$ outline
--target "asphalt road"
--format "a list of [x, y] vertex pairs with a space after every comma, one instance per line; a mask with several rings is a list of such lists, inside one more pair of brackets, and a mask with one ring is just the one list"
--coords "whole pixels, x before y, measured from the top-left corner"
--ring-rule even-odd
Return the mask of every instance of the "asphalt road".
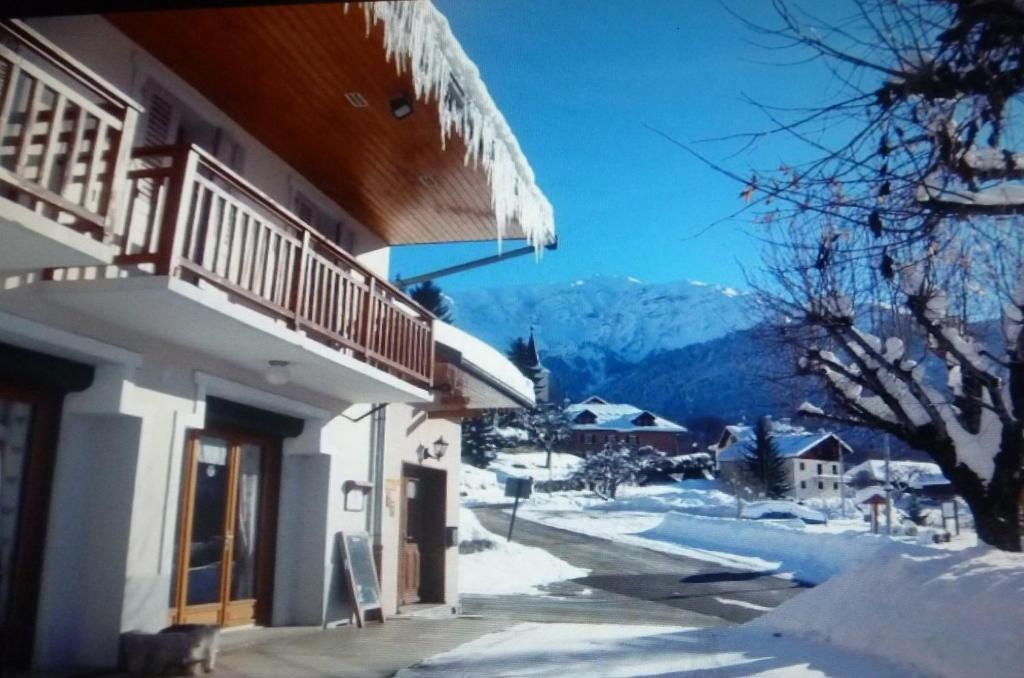
[[[750, 621], [802, 591], [804, 585], [767, 574], [738, 570], [703, 561], [613, 542], [535, 523], [519, 518], [516, 523], [514, 540], [526, 545], [539, 547], [572, 564], [590, 570], [590, 576], [555, 584], [547, 588], [545, 596], [463, 596], [463, 614], [512, 618], [522, 621], [657, 624], [708, 627]], [[501, 507], [473, 509], [484, 528], [500, 535], [507, 533], [509, 517]]]

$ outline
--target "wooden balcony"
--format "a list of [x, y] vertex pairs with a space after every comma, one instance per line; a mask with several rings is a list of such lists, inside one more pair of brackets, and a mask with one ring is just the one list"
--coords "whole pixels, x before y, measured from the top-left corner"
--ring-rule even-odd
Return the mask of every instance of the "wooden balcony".
[[432, 384], [434, 353], [431, 315], [403, 293], [362, 266], [354, 258], [200, 148], [185, 146], [138, 149], [133, 154], [133, 165], [128, 174], [128, 198], [123, 230], [115, 235], [121, 249], [115, 263], [202, 285], [211, 285], [227, 293], [232, 300], [278, 320], [316, 340], [423, 388]]
[[[119, 226], [119, 189], [124, 186], [134, 128], [139, 108], [128, 98], [19, 21], [1, 21], [0, 26], [0, 195], [3, 199], [4, 254], [0, 254], [0, 268], [23, 268], [96, 262], [97, 243], [108, 242]], [[65, 230], [85, 237], [79, 247], [87, 256], [78, 259], [61, 249], [74, 248], [76, 239]], [[46, 237], [56, 242], [53, 251], [47, 251]]]

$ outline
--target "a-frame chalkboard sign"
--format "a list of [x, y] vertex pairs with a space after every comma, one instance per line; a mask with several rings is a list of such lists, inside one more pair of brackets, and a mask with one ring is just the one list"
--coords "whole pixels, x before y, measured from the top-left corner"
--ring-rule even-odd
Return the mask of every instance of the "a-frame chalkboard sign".
[[363, 532], [342, 534], [342, 546], [347, 580], [358, 627], [362, 628], [369, 615], [378, 617], [380, 622], [384, 620], [379, 583], [372, 552], [372, 543], [368, 534]]

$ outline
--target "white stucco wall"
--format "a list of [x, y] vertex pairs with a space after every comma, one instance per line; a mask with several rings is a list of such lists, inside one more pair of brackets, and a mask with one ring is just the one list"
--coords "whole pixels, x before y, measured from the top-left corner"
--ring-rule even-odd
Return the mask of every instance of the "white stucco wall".
[[[833, 461], [810, 459], [791, 459], [789, 469], [794, 495], [799, 499], [819, 497], [828, 498], [840, 496], [840, 486], [839, 461]], [[822, 487], [818, 488], [820, 482]]]
[[[381, 577], [384, 584], [383, 596], [386, 612], [392, 614], [398, 610], [399, 551], [401, 499], [400, 486], [403, 463], [446, 471], [446, 508], [444, 517], [437, 517], [447, 526], [458, 526], [459, 500], [458, 474], [461, 456], [461, 423], [454, 420], [429, 418], [425, 410], [408, 405], [388, 405], [386, 438], [387, 452], [384, 468], [384, 504], [381, 537], [383, 547]], [[458, 608], [458, 547], [448, 547], [445, 552], [445, 604], [451, 608]], [[440, 436], [450, 444], [445, 457], [439, 461], [431, 458], [421, 461], [416, 448], [421, 445], [429, 448]]]

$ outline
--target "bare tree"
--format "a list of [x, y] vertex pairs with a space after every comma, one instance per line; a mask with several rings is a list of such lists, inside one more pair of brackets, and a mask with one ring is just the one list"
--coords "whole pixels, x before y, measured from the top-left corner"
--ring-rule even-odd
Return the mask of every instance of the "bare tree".
[[[802, 50], [827, 65], [844, 92], [830, 105], [785, 114], [762, 105], [773, 126], [769, 133], [791, 135], [815, 151], [814, 160], [744, 177], [746, 209], [754, 209], [768, 244], [763, 277], [754, 282], [780, 334], [793, 348], [797, 370], [817, 377], [831, 395], [827, 403], [801, 405], [804, 414], [885, 432], [930, 455], [973, 511], [980, 539], [1001, 549], [1021, 551], [1019, 515], [1024, 455], [1024, 359], [1021, 215], [1024, 211], [1024, 153], [1018, 150], [1024, 70], [1024, 3], [1013, 0], [880, 0], [858, 3], [850, 16], [822, 21], [780, 0], [776, 0], [778, 27], [751, 26], [773, 48]], [[984, 334], [985, 320], [1001, 316], [1004, 331], [998, 341]]]

